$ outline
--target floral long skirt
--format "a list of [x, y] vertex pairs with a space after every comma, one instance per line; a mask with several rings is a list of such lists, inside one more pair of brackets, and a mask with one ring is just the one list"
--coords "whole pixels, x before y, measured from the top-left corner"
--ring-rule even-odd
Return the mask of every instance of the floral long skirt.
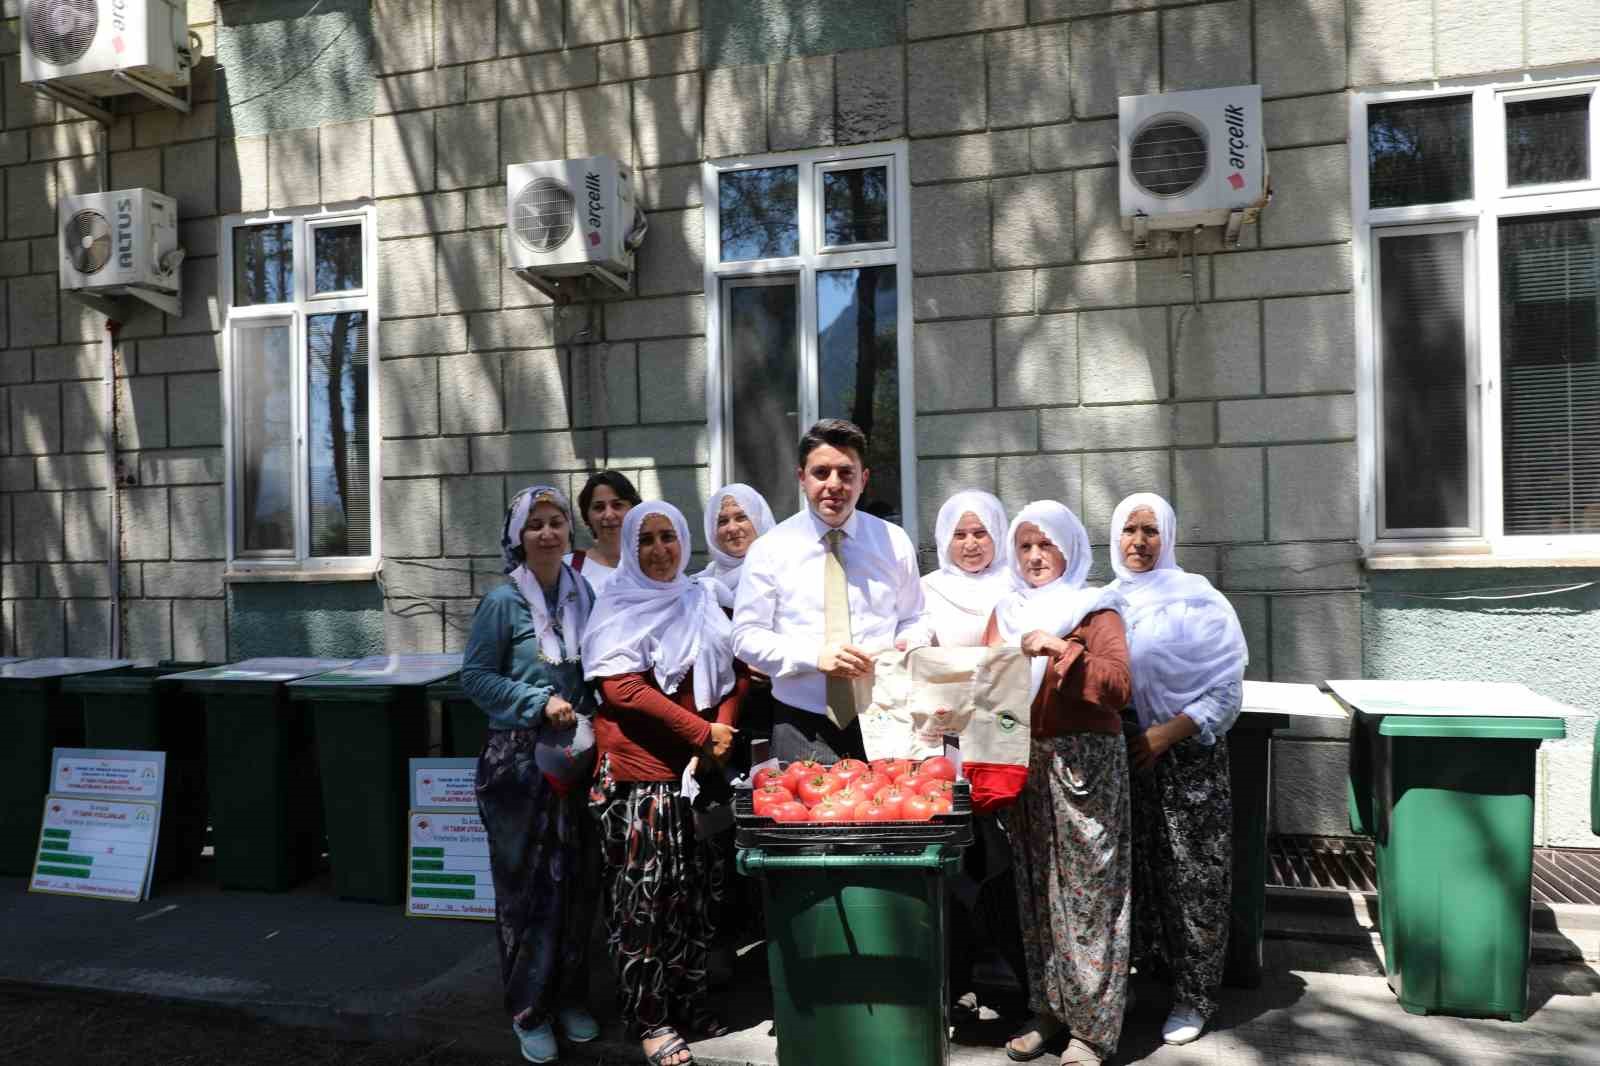
[[600, 809], [601, 848], [604, 858], [604, 906], [608, 927], [608, 949], [618, 983], [618, 1005], [630, 1038], [639, 1039], [650, 1030], [670, 1025], [690, 1040], [714, 1032], [717, 1024], [708, 1005], [706, 960], [723, 894], [725, 869], [720, 853], [711, 843], [696, 839], [693, 813], [677, 782], [618, 782], [609, 789], [610, 798]]
[[535, 763], [536, 729], [490, 730], [476, 770], [476, 792], [479, 811], [487, 832], [495, 893], [499, 954], [507, 1011], [514, 1017], [531, 1010], [531, 1024], [539, 1024], [561, 1006], [583, 1006], [588, 994], [588, 950], [599, 888], [599, 850], [596, 831], [580, 789], [561, 796], [546, 781]]
[[1033, 739], [1027, 785], [1011, 819], [1018, 903], [1031, 1007], [1037, 1015], [1057, 1018], [1106, 1059], [1116, 1051], [1125, 1008], [1130, 949], [1131, 824], [1126, 745], [1121, 735], [1073, 734]]
[[1209, 1019], [1216, 1009], [1228, 942], [1232, 883], [1232, 808], [1227, 740], [1221, 737], [1209, 748], [1192, 736], [1171, 747], [1148, 771], [1136, 772], [1133, 777], [1135, 956], [1143, 972], [1147, 966], [1163, 973], [1172, 984], [1174, 1001], [1189, 1005]]

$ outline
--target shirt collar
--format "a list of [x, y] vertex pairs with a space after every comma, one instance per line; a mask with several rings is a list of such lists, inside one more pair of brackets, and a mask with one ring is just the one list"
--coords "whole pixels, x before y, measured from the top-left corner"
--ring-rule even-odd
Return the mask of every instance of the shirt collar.
[[831, 529], [837, 528], [843, 531], [847, 537], [852, 539], [856, 536], [858, 520], [860, 512], [859, 508], [853, 509], [843, 526], [833, 527], [824, 522], [808, 504], [807, 509], [807, 514], [812, 524], [816, 538], [819, 542]]

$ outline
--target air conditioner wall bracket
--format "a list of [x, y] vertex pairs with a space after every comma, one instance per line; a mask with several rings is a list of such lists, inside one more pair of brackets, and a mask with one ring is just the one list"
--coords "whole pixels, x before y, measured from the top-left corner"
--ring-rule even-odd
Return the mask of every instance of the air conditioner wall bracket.
[[72, 90], [46, 82], [34, 85], [34, 91], [48, 97], [109, 129], [114, 124], [115, 115], [96, 100]]

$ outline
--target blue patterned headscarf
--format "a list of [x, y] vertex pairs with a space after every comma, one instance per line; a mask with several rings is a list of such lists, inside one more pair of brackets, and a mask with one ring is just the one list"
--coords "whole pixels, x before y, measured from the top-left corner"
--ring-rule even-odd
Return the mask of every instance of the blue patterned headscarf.
[[503, 572], [509, 574], [526, 561], [521, 536], [529, 512], [535, 503], [542, 501], [552, 503], [562, 511], [570, 530], [573, 522], [571, 505], [563, 493], [550, 485], [534, 485], [523, 489], [513, 497], [508, 507], [501, 540], [501, 547], [504, 566]]

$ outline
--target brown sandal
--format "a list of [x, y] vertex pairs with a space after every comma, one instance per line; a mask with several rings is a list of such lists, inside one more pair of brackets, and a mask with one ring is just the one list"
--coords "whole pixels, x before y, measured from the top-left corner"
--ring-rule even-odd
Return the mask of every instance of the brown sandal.
[[1088, 1045], [1074, 1036], [1069, 1042], [1060, 1059], [1061, 1066], [1101, 1066], [1102, 1057]]
[[[1023, 1028], [1017, 1031], [1006, 1041], [1005, 1052], [1009, 1059], [1016, 1062], [1028, 1062], [1043, 1056], [1052, 1040], [1062, 1033], [1066, 1027], [1058, 1021], [1036, 1017]], [[1020, 1051], [1012, 1047], [1012, 1042], [1031, 1036], [1037, 1037], [1039, 1042], [1027, 1051]]]

